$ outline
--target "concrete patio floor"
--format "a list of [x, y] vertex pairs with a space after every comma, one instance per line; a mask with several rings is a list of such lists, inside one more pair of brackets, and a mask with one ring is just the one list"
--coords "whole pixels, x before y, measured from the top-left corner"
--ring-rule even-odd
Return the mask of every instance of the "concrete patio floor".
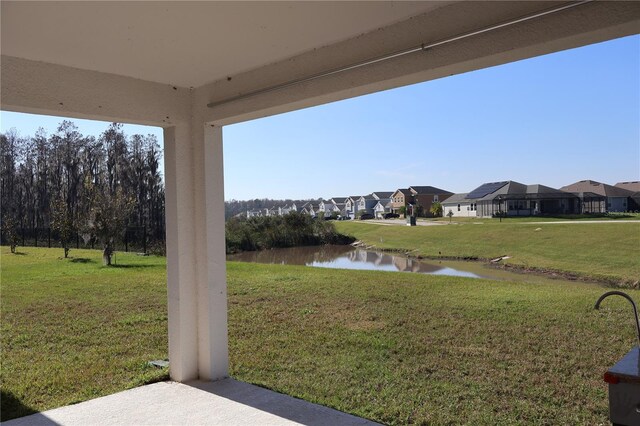
[[4, 422], [5, 426], [72, 425], [295, 425], [376, 425], [376, 423], [322, 406], [231, 379], [227, 379], [215, 382], [194, 381], [185, 384], [174, 382], [162, 382], [144, 386], [77, 404], [59, 408]]

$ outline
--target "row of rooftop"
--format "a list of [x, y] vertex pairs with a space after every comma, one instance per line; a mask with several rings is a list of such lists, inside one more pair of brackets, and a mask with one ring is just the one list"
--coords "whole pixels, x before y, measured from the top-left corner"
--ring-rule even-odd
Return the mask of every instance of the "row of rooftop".
[[391, 191], [377, 191], [367, 195], [343, 197], [335, 197], [324, 200], [300, 202], [258, 210], [247, 211], [247, 217], [284, 215], [293, 211], [314, 216], [355, 218], [363, 214], [368, 214], [378, 218], [383, 218], [390, 213], [398, 214], [409, 213], [414, 209], [419, 216], [431, 216], [430, 210], [434, 203], [441, 203], [443, 215], [455, 217], [492, 217], [499, 213], [511, 216], [522, 216], [640, 211], [640, 181], [621, 182], [611, 185], [591, 180], [583, 180], [557, 189], [538, 184], [527, 185], [513, 181], [505, 181], [485, 183], [467, 193], [455, 193], [431, 186], [412, 186]]

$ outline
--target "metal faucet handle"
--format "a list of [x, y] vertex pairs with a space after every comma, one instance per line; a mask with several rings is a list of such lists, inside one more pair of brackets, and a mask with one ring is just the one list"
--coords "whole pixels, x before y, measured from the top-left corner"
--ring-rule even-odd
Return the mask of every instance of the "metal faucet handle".
[[595, 305], [593, 309], [599, 310], [600, 305], [603, 300], [607, 297], [613, 295], [618, 295], [623, 297], [627, 299], [632, 305], [634, 313], [637, 333], [638, 337], [638, 345], [640, 348], [640, 321], [638, 317], [638, 313], [636, 304], [630, 296], [626, 293], [619, 291], [610, 291], [600, 296]]

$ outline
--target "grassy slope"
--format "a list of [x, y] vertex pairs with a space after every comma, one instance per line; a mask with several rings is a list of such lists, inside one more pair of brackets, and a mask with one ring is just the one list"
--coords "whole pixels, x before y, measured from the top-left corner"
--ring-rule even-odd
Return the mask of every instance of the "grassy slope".
[[[593, 302], [606, 288], [582, 283], [519, 284], [484, 280], [366, 271], [348, 271], [272, 265], [228, 263], [231, 372], [234, 377], [386, 423], [478, 424], [519, 423], [591, 424], [607, 422], [606, 387], [600, 375], [635, 343], [630, 309], [624, 300], [608, 299], [602, 312], [592, 311]], [[164, 259], [118, 254], [118, 260], [127, 268], [102, 268], [99, 252], [72, 250], [77, 259], [61, 260], [59, 250], [23, 248], [24, 256], [11, 256], [3, 246], [1, 319], [3, 419], [74, 402], [100, 396], [163, 377], [166, 372], [145, 367], [146, 360], [166, 358], [166, 300]], [[640, 291], [630, 291], [638, 300]]]
[[559, 224], [539, 225], [512, 221], [486, 223], [479, 225], [470, 224], [416, 227], [378, 225], [354, 221], [335, 223], [339, 232], [350, 234], [366, 243], [382, 248], [414, 250], [412, 255], [492, 258], [503, 255], [513, 256], [506, 263], [522, 266], [576, 273], [597, 278], [632, 283], [640, 279], [640, 223], [570, 224]]

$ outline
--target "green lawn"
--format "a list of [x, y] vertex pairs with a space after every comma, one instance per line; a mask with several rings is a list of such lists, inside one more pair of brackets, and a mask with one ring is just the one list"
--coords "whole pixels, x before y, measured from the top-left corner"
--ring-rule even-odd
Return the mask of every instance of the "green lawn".
[[[403, 273], [334, 270], [275, 265], [228, 263], [230, 360], [232, 377], [388, 424], [518, 424], [606, 424], [608, 405], [602, 374], [636, 343], [629, 304], [620, 298], [607, 300], [602, 311], [593, 311], [593, 302], [608, 288], [584, 283], [551, 283], [527, 284]], [[2, 246], [1, 321], [2, 370], [2, 420], [95, 397], [167, 377], [165, 371], [146, 366], [146, 361], [167, 357], [165, 265], [162, 258], [117, 254], [118, 268], [101, 267], [99, 251], [72, 250], [73, 259], [59, 259], [62, 250], [19, 248], [21, 255], [12, 255]], [[638, 301], [640, 291], [629, 291]]]
[[399, 249], [409, 251], [414, 255], [433, 257], [473, 257], [489, 259], [504, 255], [512, 256], [505, 263], [520, 267], [568, 272], [623, 286], [637, 286], [640, 279], [640, 223], [582, 223], [560, 224], [532, 224], [507, 219], [501, 223], [494, 219], [481, 224], [468, 223], [434, 226], [419, 226], [415, 227], [379, 225], [357, 221], [335, 222], [339, 232], [352, 235], [365, 243], [383, 249]]
[[0, 340], [2, 351], [1, 381], [2, 385], [2, 420], [32, 412], [56, 407], [97, 397], [167, 377], [167, 372], [146, 365], [146, 361], [167, 358], [167, 323], [165, 258], [117, 254], [117, 267], [102, 267], [101, 252], [94, 250], [71, 250], [72, 259], [61, 259], [62, 249], [18, 247], [18, 255], [10, 255], [8, 247], [2, 247], [2, 264]]

